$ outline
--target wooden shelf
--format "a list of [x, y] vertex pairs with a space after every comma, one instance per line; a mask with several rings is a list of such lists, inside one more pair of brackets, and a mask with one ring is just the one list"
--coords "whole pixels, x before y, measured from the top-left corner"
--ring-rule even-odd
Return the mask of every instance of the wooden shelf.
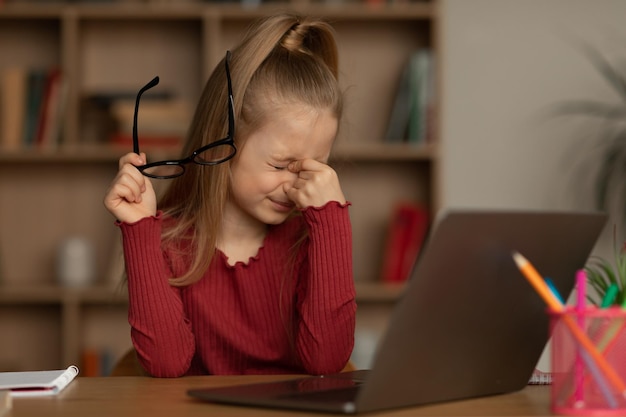
[[366, 2], [358, 3], [347, 3], [338, 5], [308, 2], [274, 2], [248, 7], [235, 4], [163, 3], [125, 3], [78, 4], [12, 3], [0, 5], [0, 18], [44, 19], [53, 19], [68, 15], [83, 18], [107, 20], [132, 19], [142, 18], [147, 19], [197, 19], [205, 17], [213, 17], [248, 20], [264, 16], [270, 13], [287, 9], [296, 13], [323, 16], [329, 18], [349, 20], [415, 20], [416, 18], [431, 19], [435, 17], [436, 9], [432, 2], [404, 2], [376, 5], [371, 5]]
[[120, 289], [116, 289], [109, 287], [66, 288], [54, 285], [30, 286], [5, 285], [0, 287], [0, 305], [25, 304], [62, 304], [66, 303], [87, 304], [100, 304], [123, 305], [127, 303], [127, 294]]
[[[41, 368], [63, 366], [78, 361], [84, 348], [113, 343], [115, 352], [122, 352], [130, 342], [126, 313], [127, 295], [108, 286], [76, 289], [55, 287], [54, 262], [59, 243], [69, 235], [78, 235], [93, 242], [99, 271], [108, 271], [120, 236], [110, 215], [104, 208], [101, 200], [116, 172], [118, 159], [132, 147], [107, 145], [108, 126], [92, 112], [88, 98], [110, 92], [134, 92], [156, 73], [161, 77], [161, 88], [182, 99], [195, 104], [207, 77], [227, 49], [236, 44], [251, 21], [279, 10], [322, 17], [334, 26], [339, 44], [341, 86], [346, 92], [344, 118], [330, 163], [337, 169], [345, 196], [350, 199], [359, 326], [382, 329], [393, 305], [403, 292], [403, 285], [386, 285], [375, 281], [380, 270], [388, 221], [395, 201], [406, 200], [423, 203], [435, 214], [437, 207], [439, 149], [437, 139], [418, 145], [383, 142], [398, 82], [410, 55], [417, 49], [427, 47], [437, 50], [438, 1], [398, 1], [374, 6], [364, 1], [337, 4], [320, 0], [288, 0], [247, 7], [234, 3], [196, 2], [7, 2], [0, 4], [0, 71], [17, 65], [26, 69], [60, 67], [69, 77], [68, 93], [60, 145], [44, 149], [8, 149], [0, 146], [0, 278], [0, 333], [20, 333], [0, 352], [0, 363], [15, 363]], [[152, 160], [177, 158], [180, 149], [140, 147]]]

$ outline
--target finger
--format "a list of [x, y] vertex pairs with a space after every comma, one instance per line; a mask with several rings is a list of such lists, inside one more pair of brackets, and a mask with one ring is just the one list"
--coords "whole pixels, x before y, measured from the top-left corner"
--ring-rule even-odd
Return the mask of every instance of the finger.
[[133, 194], [131, 190], [124, 186], [120, 184], [116, 184], [110, 188], [106, 195], [104, 199], [104, 203], [105, 207], [115, 215], [115, 211], [121, 206], [125, 204], [133, 204]]
[[308, 171], [314, 171], [312, 172], [321, 171], [330, 168], [329, 165], [314, 159], [303, 159], [301, 160], [297, 160], [290, 163], [288, 167], [290, 171], [296, 173]]
[[134, 191], [132, 187], [126, 184], [118, 183], [112, 189], [110, 193], [110, 201], [116, 201], [118, 205], [124, 201], [131, 203], [136, 203], [138, 198], [138, 194]]
[[141, 192], [144, 192], [146, 189], [146, 182], [147, 178], [137, 169], [135, 165], [128, 163], [121, 167], [117, 177], [121, 177], [123, 175], [127, 175], [134, 179], [138, 183], [140, 187]]
[[126, 154], [120, 158], [119, 163], [119, 169], [122, 169], [123, 166], [129, 164], [137, 166], [145, 165], [146, 161], [146, 156], [143, 152], [139, 155], [131, 152]]
[[296, 160], [289, 163], [288, 168], [290, 172], [297, 173], [304, 171], [311, 170], [318, 170], [321, 164], [321, 163], [312, 159], [304, 159], [300, 160]]
[[315, 178], [317, 174], [317, 172], [311, 171], [307, 171], [303, 170], [303, 171], [298, 172], [298, 177], [296, 178], [303, 180], [310, 180]]
[[124, 194], [124, 198], [131, 202], [141, 202], [142, 198], [142, 195], [145, 190], [145, 184], [142, 182], [138, 182], [134, 176], [126, 173], [122, 173], [118, 178], [114, 185], [120, 186], [129, 191]]
[[288, 164], [288, 170], [291, 172], [295, 173], [299, 173], [302, 169], [302, 160], [295, 160], [297, 161], [293, 161]]
[[307, 184], [307, 182], [306, 180], [302, 178], [298, 178], [292, 182], [291, 187], [297, 190], [304, 188]]
[[114, 183], [120, 183], [125, 184], [135, 191], [140, 194], [146, 191], [146, 187], [147, 179], [134, 166], [130, 164], [126, 164], [120, 170], [117, 175], [113, 182]]

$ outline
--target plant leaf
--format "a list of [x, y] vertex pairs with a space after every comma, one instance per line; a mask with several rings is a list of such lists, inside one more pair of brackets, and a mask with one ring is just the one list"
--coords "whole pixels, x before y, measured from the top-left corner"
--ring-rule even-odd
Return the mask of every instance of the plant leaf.
[[618, 159], [616, 153], [605, 153], [596, 178], [596, 207], [602, 210], [606, 210], [608, 206], [608, 201], [610, 195], [611, 183], [615, 169], [616, 162]]
[[[623, 208], [626, 197], [626, 193], [622, 192], [622, 188], [625, 184], [623, 179], [626, 172], [626, 129], [615, 129], [606, 140], [607, 146], [600, 161], [600, 167], [596, 177], [596, 207], [603, 210], [607, 209], [611, 200], [618, 200]], [[618, 185], [618, 193], [613, 192]], [[626, 212], [621, 214], [626, 218]]]
[[617, 71], [613, 67], [605, 57], [596, 50], [596, 49], [585, 43], [581, 43], [579, 46], [583, 53], [589, 59], [592, 64], [600, 73], [603, 77], [616, 91], [623, 101], [626, 101], [626, 81], [622, 75]]

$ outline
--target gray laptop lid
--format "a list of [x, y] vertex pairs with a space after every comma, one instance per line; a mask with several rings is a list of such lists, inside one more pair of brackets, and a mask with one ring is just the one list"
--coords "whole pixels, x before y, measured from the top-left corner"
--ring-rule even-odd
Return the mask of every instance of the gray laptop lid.
[[[190, 396], [206, 400], [228, 403], [346, 413], [365, 412], [518, 391], [526, 385], [549, 337], [546, 306], [517, 269], [510, 253], [515, 249], [531, 261], [540, 273], [551, 278], [564, 297], [572, 290], [576, 270], [583, 267], [606, 221], [605, 214], [588, 213], [485, 211], [451, 211], [443, 216], [434, 229], [411, 276], [404, 293], [394, 309], [388, 329], [379, 347], [371, 370], [336, 377], [312, 377], [284, 383], [257, 384], [250, 386], [188, 391]], [[344, 390], [344, 394], [330, 395], [323, 380]], [[302, 387], [317, 387], [324, 392], [313, 395]]]

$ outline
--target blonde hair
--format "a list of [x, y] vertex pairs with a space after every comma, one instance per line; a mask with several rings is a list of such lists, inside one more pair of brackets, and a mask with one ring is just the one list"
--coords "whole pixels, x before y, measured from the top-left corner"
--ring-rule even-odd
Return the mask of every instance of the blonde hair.
[[[338, 82], [338, 56], [334, 29], [322, 20], [287, 14], [281, 14], [261, 19], [252, 26], [240, 44], [231, 51], [230, 67], [233, 89], [235, 124], [235, 145], [240, 149], [248, 135], [264, 123], [281, 104], [302, 103], [317, 109], [330, 109], [339, 121], [342, 115], [343, 101]], [[175, 218], [175, 222], [165, 222], [162, 234], [163, 245], [171, 248], [190, 247], [192, 252], [184, 254], [189, 258], [189, 269], [180, 276], [170, 278], [170, 284], [177, 286], [188, 285], [199, 280], [208, 268], [215, 253], [225, 205], [229, 195], [229, 179], [230, 161], [208, 168], [189, 163], [185, 174], [174, 179], [158, 204], [165, 216]], [[181, 154], [187, 156], [200, 147], [226, 136], [228, 129], [227, 82], [223, 59], [211, 74], [203, 90]]]

